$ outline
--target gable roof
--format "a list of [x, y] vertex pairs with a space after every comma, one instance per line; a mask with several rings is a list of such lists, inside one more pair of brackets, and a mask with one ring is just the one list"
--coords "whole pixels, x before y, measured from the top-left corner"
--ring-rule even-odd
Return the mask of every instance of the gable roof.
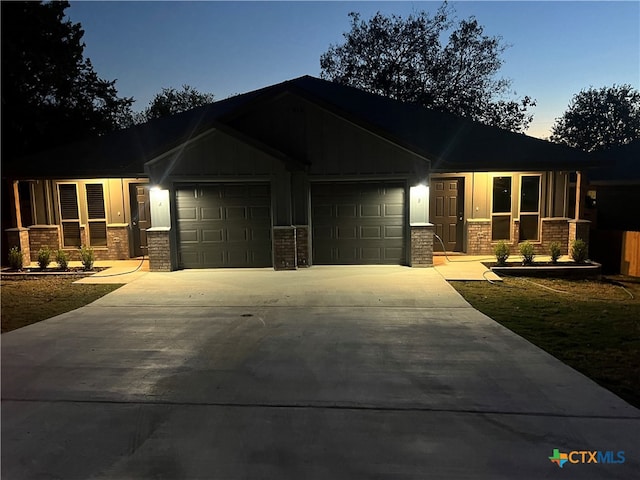
[[598, 162], [597, 158], [588, 156], [581, 151], [483, 124], [449, 114], [427, 109], [416, 104], [409, 104], [309, 76], [305, 76], [196, 108], [173, 116], [158, 119], [100, 137], [96, 137], [36, 154], [9, 165], [3, 165], [3, 177], [22, 178], [53, 178], [95, 176], [106, 177], [145, 176], [145, 163], [182, 144], [203, 132], [221, 125], [236, 112], [259, 105], [262, 101], [286, 93], [298, 95], [380, 136], [429, 160], [433, 171], [579, 170]]

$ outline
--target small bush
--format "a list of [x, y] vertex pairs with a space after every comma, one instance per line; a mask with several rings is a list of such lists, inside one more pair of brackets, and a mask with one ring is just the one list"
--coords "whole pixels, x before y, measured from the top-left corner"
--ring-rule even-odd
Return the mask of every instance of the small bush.
[[56, 261], [60, 270], [67, 270], [68, 268], [69, 256], [64, 250], [60, 249], [59, 249], [56, 254]]
[[37, 262], [41, 271], [47, 268], [51, 261], [51, 251], [47, 245], [38, 251], [37, 256]]
[[93, 264], [95, 260], [94, 252], [91, 247], [87, 247], [83, 245], [80, 249], [81, 260], [85, 271], [91, 271], [93, 268]]
[[519, 249], [520, 253], [523, 258], [523, 265], [532, 265], [534, 262], [535, 253], [533, 245], [528, 241], [524, 241], [526, 242], [520, 244]]
[[550, 249], [551, 263], [556, 264], [561, 255], [561, 246], [559, 242], [552, 242], [550, 245]]
[[23, 258], [21, 250], [16, 245], [10, 249], [8, 259], [9, 267], [13, 270], [21, 270], [23, 266]]
[[571, 251], [571, 256], [574, 262], [579, 263], [583, 263], [587, 260], [588, 256], [588, 250], [587, 245], [584, 241], [580, 239], [576, 239], [572, 244]]
[[507, 244], [504, 240], [500, 240], [494, 247], [494, 253], [496, 257], [497, 263], [500, 267], [506, 265], [506, 261], [510, 254], [509, 246]]

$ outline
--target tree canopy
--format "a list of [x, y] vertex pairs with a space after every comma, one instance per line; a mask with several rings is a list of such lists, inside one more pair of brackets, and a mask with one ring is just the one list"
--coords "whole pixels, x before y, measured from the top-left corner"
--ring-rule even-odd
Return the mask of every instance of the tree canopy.
[[[454, 24], [452, 9], [444, 2], [432, 17], [424, 11], [411, 14], [406, 18], [397, 15], [385, 16], [379, 12], [367, 21], [363, 21], [358, 13], [350, 12], [351, 30], [343, 34], [345, 43], [330, 46], [320, 59], [322, 78], [407, 102], [417, 103], [429, 108], [447, 112], [517, 132], [525, 131], [533, 119], [528, 109], [536, 103], [529, 96], [519, 99], [506, 98], [511, 92], [511, 80], [495, 77], [503, 63], [500, 57], [506, 47], [500, 38], [485, 35], [482, 27], [473, 16]], [[441, 41], [449, 33], [447, 44]]]
[[625, 84], [608, 87], [584, 89], [574, 96], [564, 114], [558, 118], [552, 128], [551, 140], [557, 143], [561, 143], [590, 152], [607, 149], [616, 146], [623, 145], [640, 138], [640, 92]]
[[84, 33], [80, 24], [66, 19], [64, 11], [69, 7], [69, 2], [44, 2], [1, 2], [2, 54], [2, 139], [4, 159], [12, 158], [79, 139], [91, 134], [102, 134], [118, 128], [129, 114], [133, 99], [118, 97], [115, 82], [101, 79], [94, 70], [90, 60], [83, 57], [84, 44], [82, 40]]
[[171, 115], [192, 109], [193, 108], [207, 104], [212, 103], [214, 99], [214, 95], [210, 93], [202, 93], [188, 85], [183, 85], [181, 90], [176, 90], [174, 87], [164, 88], [158, 93], [154, 97], [150, 102], [148, 107], [143, 111], [134, 115], [134, 123], [142, 123], [153, 119]]

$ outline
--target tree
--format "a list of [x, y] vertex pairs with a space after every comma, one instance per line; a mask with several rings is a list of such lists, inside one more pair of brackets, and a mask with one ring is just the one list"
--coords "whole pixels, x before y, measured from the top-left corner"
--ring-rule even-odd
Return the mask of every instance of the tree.
[[167, 88], [163, 88], [161, 92], [155, 95], [145, 110], [135, 115], [134, 123], [142, 123], [153, 119], [171, 115], [192, 109], [196, 107], [208, 104], [213, 102], [214, 95], [209, 93], [202, 93], [188, 85], [183, 85], [181, 90], [177, 90], [173, 87]]
[[[505, 49], [500, 37], [486, 36], [474, 16], [459, 22], [453, 31], [452, 9], [444, 2], [433, 17], [423, 11], [409, 15], [406, 19], [396, 15], [386, 16], [379, 12], [367, 22], [361, 20], [358, 13], [350, 12], [351, 30], [343, 35], [346, 41], [340, 45], [331, 45], [320, 60], [322, 78], [407, 102], [418, 103], [428, 108], [444, 111], [517, 132], [525, 131], [532, 120], [527, 108], [535, 106], [535, 101], [528, 96], [517, 100], [504, 99], [505, 94], [510, 93], [511, 80], [495, 77], [502, 64], [500, 56]], [[443, 46], [440, 39], [450, 31], [448, 42]]]
[[96, 74], [89, 59], [82, 57], [85, 44], [81, 42], [84, 33], [79, 23], [73, 23], [65, 18], [64, 12], [69, 6], [69, 2], [2, 2], [2, 47], [2, 132], [3, 160], [9, 159], [79, 139], [92, 134], [102, 134], [120, 127], [121, 122], [129, 115], [133, 98], [118, 98], [115, 82], [102, 79]]
[[567, 110], [561, 117], [557, 118], [552, 128], [551, 140], [557, 143], [561, 143], [582, 149], [588, 152], [607, 149], [614, 146], [623, 145], [640, 138], [640, 92], [626, 84], [618, 86], [585, 89], [573, 96]]

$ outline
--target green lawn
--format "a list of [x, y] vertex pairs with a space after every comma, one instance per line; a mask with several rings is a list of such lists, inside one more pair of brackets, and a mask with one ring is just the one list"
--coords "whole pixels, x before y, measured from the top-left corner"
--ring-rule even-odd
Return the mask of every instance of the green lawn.
[[83, 306], [119, 288], [121, 284], [98, 285], [72, 284], [78, 277], [56, 276], [52, 277], [41, 277], [30, 279], [18, 279], [2, 280], [0, 288], [1, 296], [1, 332], [3, 333], [26, 326]]
[[474, 307], [587, 376], [635, 406], [640, 408], [640, 279], [617, 276], [602, 281], [505, 278], [504, 282], [493, 284], [486, 282], [450, 282]]

